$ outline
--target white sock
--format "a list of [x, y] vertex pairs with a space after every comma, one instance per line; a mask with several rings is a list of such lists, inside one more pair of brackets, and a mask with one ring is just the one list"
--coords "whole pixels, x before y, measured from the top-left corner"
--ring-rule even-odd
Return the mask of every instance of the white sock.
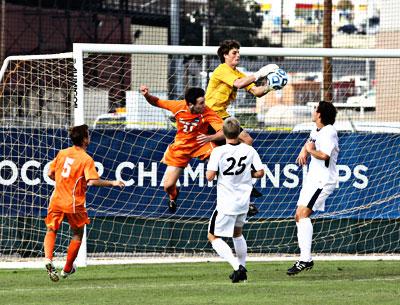
[[247, 244], [245, 239], [243, 235], [242, 235], [239, 237], [233, 238], [233, 242], [236, 254], [240, 265], [245, 266], [246, 262], [247, 254]]
[[299, 220], [300, 221], [296, 223], [298, 232], [297, 234], [299, 247], [300, 249], [300, 261], [303, 261], [308, 262], [312, 260], [311, 253], [311, 248], [313, 231], [313, 227], [311, 221], [311, 219], [307, 217], [308, 218], [303, 218]]
[[239, 268], [239, 264], [238, 259], [234, 256], [232, 251], [228, 244], [223, 240], [220, 238], [218, 238], [213, 241], [212, 242], [212, 246], [219, 256], [228, 261], [231, 266], [232, 266], [234, 270], [238, 270]]

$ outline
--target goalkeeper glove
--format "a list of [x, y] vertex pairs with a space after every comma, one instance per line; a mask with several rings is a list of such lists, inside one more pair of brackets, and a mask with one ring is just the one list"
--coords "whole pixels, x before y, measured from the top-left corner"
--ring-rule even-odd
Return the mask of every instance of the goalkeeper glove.
[[255, 76], [256, 80], [256, 81], [261, 78], [266, 76], [270, 73], [274, 72], [277, 69], [279, 69], [279, 66], [275, 64], [268, 64], [259, 69], [258, 71], [253, 74]]

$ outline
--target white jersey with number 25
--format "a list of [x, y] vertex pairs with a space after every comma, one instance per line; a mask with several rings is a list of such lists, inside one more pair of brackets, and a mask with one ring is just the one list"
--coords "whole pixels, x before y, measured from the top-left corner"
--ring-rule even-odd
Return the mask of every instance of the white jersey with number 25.
[[221, 213], [228, 215], [235, 215], [247, 213], [250, 200], [251, 189], [253, 188], [252, 183], [251, 171], [254, 170], [258, 171], [264, 168], [260, 158], [258, 154], [254, 148], [244, 143], [228, 144], [214, 148], [211, 154], [207, 168], [209, 170], [218, 172], [217, 189], [217, 205], [216, 210]]

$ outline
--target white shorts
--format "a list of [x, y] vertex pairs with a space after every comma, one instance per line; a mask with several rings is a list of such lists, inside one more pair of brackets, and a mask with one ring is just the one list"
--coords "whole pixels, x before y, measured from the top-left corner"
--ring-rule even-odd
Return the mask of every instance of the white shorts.
[[336, 184], [317, 185], [314, 183], [306, 183], [302, 188], [300, 194], [297, 204], [297, 206], [305, 206], [314, 211], [325, 211], [325, 202], [327, 198], [336, 188]]
[[241, 228], [245, 225], [247, 213], [236, 215], [226, 215], [215, 210], [213, 213], [209, 223], [208, 232], [216, 236], [221, 237], [233, 237], [234, 227]]

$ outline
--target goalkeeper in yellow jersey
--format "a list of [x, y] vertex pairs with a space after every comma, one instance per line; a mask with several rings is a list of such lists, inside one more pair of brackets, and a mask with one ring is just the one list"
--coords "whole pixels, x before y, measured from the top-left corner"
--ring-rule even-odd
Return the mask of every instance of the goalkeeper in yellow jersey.
[[[243, 88], [255, 96], [260, 97], [272, 90], [268, 85], [256, 86], [255, 82], [259, 79], [266, 76], [279, 68], [276, 64], [269, 64], [264, 66], [255, 73], [248, 76], [238, 70], [237, 67], [240, 61], [240, 45], [238, 41], [234, 40], [226, 40], [221, 43], [217, 53], [220, 59], [221, 63], [213, 72], [206, 90], [206, 105], [213, 110], [223, 119], [225, 119], [230, 116], [227, 110], [227, 108], [233, 100], [234, 101], [237, 95], [237, 90]], [[249, 134], [242, 129], [238, 139], [242, 142], [251, 145], [253, 140]]]
[[[234, 101], [237, 95], [237, 90], [243, 88], [252, 94], [257, 97], [263, 96], [272, 90], [268, 84], [262, 86], [258, 86], [254, 83], [259, 79], [264, 77], [280, 68], [275, 64], [269, 64], [261, 68], [253, 74], [248, 76], [238, 70], [237, 67], [240, 61], [240, 43], [235, 40], [226, 40], [221, 42], [217, 53], [220, 59], [221, 63], [213, 72], [206, 90], [206, 105], [217, 113], [223, 120], [231, 116], [227, 111], [227, 108], [233, 100]], [[241, 128], [241, 132], [239, 137], [239, 141], [252, 146], [253, 139], [246, 131]], [[254, 205], [250, 203], [249, 216], [255, 215], [258, 211]], [[252, 197], [259, 197], [263, 195], [253, 187]]]

